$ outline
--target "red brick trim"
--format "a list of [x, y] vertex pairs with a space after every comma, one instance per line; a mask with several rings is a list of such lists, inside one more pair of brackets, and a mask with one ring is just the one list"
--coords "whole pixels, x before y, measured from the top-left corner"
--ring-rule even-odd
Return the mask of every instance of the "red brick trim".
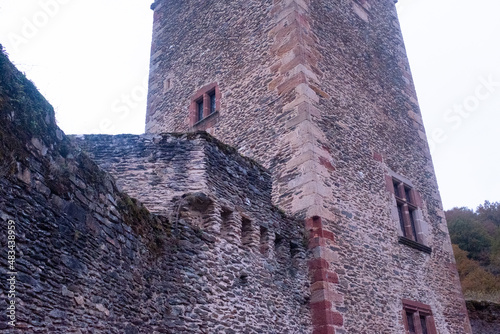
[[313, 334], [335, 334], [335, 330], [333, 326], [318, 326], [320, 327], [316, 327], [313, 331]]
[[320, 155], [319, 160], [320, 164], [326, 167], [327, 169], [331, 171], [335, 171], [335, 168], [330, 161], [325, 158], [321, 156]]
[[[331, 269], [328, 261], [320, 255], [320, 257], [310, 259], [308, 263], [312, 297], [310, 303], [313, 328], [313, 334], [324, 334], [335, 333], [335, 326], [343, 327], [343, 315], [335, 311], [332, 301], [335, 295], [331, 289], [330, 284], [339, 284], [339, 276]], [[336, 240], [334, 234], [324, 228], [321, 217], [315, 216], [306, 220], [305, 224], [306, 228], [309, 233], [309, 250], [318, 247], [326, 249], [327, 245], [332, 243]], [[319, 254], [324, 254], [324, 251], [320, 251]]]
[[382, 154], [378, 153], [379, 152], [374, 152], [373, 155], [373, 159], [379, 162], [383, 162], [383, 158]]
[[385, 178], [386, 190], [394, 195], [395, 195], [394, 192], [393, 177], [389, 175], [385, 175]]

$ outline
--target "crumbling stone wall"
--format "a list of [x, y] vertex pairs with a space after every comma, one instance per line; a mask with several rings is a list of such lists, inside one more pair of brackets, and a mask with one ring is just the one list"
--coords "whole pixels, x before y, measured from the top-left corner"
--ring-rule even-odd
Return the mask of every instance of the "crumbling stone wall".
[[[270, 198], [269, 174], [260, 167], [240, 157], [234, 162], [230, 161], [235, 153], [212, 148], [213, 168], [218, 165], [216, 159], [222, 159], [220, 165], [233, 168], [241, 179], [241, 184], [250, 184], [245, 175], [253, 175], [260, 181], [252, 183], [255, 189], [238, 189], [237, 193], [247, 193], [244, 206], [239, 198], [216, 198], [211, 191], [181, 194], [179, 189], [173, 189], [172, 206], [176, 208], [175, 213], [166, 211], [166, 216], [153, 215], [141, 203], [119, 190], [112, 176], [100, 168], [80, 149], [73, 147], [71, 141], [56, 127], [53, 108], [1, 53], [0, 106], [1, 159], [0, 198], [0, 218], [3, 230], [0, 235], [2, 277], [6, 276], [7, 221], [14, 221], [16, 228], [16, 325], [14, 329], [7, 326], [7, 281], [2, 282], [0, 298], [0, 327], [11, 333], [310, 333], [311, 329], [308, 303], [309, 291], [302, 230], [296, 221], [287, 217], [262, 200], [251, 198], [252, 192], [260, 193], [262, 198]], [[185, 149], [182, 160], [188, 161], [197, 148], [185, 138], [177, 143], [194, 149]], [[207, 145], [207, 139], [197, 138], [192, 142]], [[142, 145], [136, 137], [132, 142]], [[158, 157], [166, 152], [159, 149]], [[129, 140], [122, 137], [115, 140]]]
[[[223, 314], [232, 313], [241, 307], [227, 309], [227, 304], [219, 301], [226, 300], [232, 305], [252, 304], [258, 314], [267, 319], [276, 319], [277, 323], [260, 329], [272, 334], [278, 328], [307, 332], [310, 320], [308, 301], [310, 297], [306, 252], [308, 237], [304, 234], [302, 221], [288, 219], [271, 203], [271, 175], [254, 161], [241, 156], [233, 149], [204, 133], [190, 134], [170, 134], [137, 136], [133, 135], [111, 136], [93, 135], [74, 139], [77, 144], [119, 180], [127, 180], [122, 186], [127, 192], [136, 196], [153, 212], [169, 212], [174, 221], [191, 226], [213, 244], [210, 253], [206, 253], [202, 261], [193, 261], [197, 271], [201, 272], [206, 286], [222, 285], [222, 289], [209, 290], [210, 312]], [[266, 313], [278, 305], [287, 305], [282, 309], [288, 317], [294, 317], [293, 321]], [[187, 186], [207, 195], [194, 194], [179, 196], [178, 188]], [[223, 295], [235, 288], [239, 289], [236, 297], [229, 299]], [[242, 325], [234, 321], [230, 327], [237, 332]], [[261, 290], [244, 290], [252, 284], [257, 284]], [[266, 298], [268, 285], [274, 292]], [[152, 183], [150, 175], [156, 176], [160, 180]], [[174, 234], [182, 227], [174, 224]], [[190, 324], [197, 320], [189, 318], [185, 323]], [[187, 243], [192, 250], [197, 249], [192, 243]]]
[[205, 171], [204, 148], [201, 138], [191, 140], [179, 134], [170, 136], [106, 135], [89, 135], [73, 137], [74, 142], [95, 161], [114, 176], [118, 187], [124, 190], [134, 198], [139, 198], [153, 212], [167, 215], [171, 210], [171, 200], [175, 197], [179, 197], [186, 193], [207, 190], [207, 180]]
[[132, 196], [140, 199], [152, 212], [164, 214], [172, 209], [170, 203], [173, 199], [190, 192], [202, 192], [210, 193], [216, 198], [229, 200], [235, 205], [257, 211], [264, 207], [271, 211], [276, 209], [271, 202], [271, 177], [269, 172], [254, 161], [237, 153], [235, 149], [222, 143], [204, 132], [183, 134], [175, 133], [156, 135], [95, 135], [75, 136], [71, 139], [101, 166], [115, 176], [118, 186]]

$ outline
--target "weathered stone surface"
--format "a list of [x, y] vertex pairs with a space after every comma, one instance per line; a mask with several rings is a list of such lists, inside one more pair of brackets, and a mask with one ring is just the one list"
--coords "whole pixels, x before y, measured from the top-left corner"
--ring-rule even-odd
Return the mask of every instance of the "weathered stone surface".
[[[154, 1], [154, 20], [146, 135], [87, 136], [68, 139], [56, 126], [52, 108], [1, 54], [0, 101], [0, 220], [16, 222], [18, 248], [17, 333], [403, 333], [402, 299], [429, 304], [438, 333], [471, 333], [434, 173], [393, 0], [326, 0]], [[420, 248], [402, 240], [392, 178], [397, 178], [414, 189]], [[217, 112], [193, 126], [193, 97], [205, 87], [217, 87]], [[482, 321], [495, 312], [477, 316], [472, 325], [488, 332], [491, 328]], [[0, 247], [6, 247], [6, 233], [0, 233]], [[5, 309], [7, 298], [2, 290], [0, 308]], [[204, 133], [188, 133], [203, 128], [217, 139]], [[6, 258], [1, 259], [4, 274]]]
[[[323, 305], [322, 315], [331, 310], [343, 315], [342, 325], [323, 324], [318, 330], [358, 333], [366, 332], [368, 328], [375, 333], [403, 333], [402, 299], [414, 300], [431, 306], [438, 333], [470, 333], [470, 327], [454, 261], [441, 202], [395, 8], [394, 1], [354, 0], [331, 1], [321, 0], [230, 1], [223, 4], [217, 1], [176, 2], [157, 0], [154, 7], [155, 16], [146, 132], [151, 134], [194, 131], [189, 125], [187, 109], [193, 92], [212, 82], [217, 82], [222, 96], [216, 122], [209, 125], [207, 130], [220, 140], [269, 168], [273, 182], [272, 200], [282, 209], [304, 219], [321, 218], [321, 230], [334, 234], [335, 243], [327, 246], [323, 236], [314, 243], [319, 248], [333, 248], [336, 257], [328, 257], [328, 271], [338, 274], [338, 284], [324, 285], [324, 294], [342, 302]], [[386, 188], [386, 179], [395, 176], [404, 179], [418, 194], [418, 210], [414, 216], [419, 226], [418, 235], [424, 246], [433, 251], [429, 254], [399, 242], [400, 232], [395, 196]], [[160, 89], [167, 78], [174, 78], [175, 87], [165, 92]], [[325, 267], [313, 279], [324, 282]], [[322, 258], [327, 253], [321, 249], [310, 255]], [[183, 29], [184, 22], [191, 22], [190, 29]]]
[[[1, 53], [0, 118], [2, 176], [0, 180], [0, 219], [4, 227], [10, 219], [15, 222], [17, 241], [15, 269], [19, 272], [16, 288], [16, 328], [5, 327], [4, 312], [0, 320], [9, 333], [282, 333], [311, 333], [311, 323], [308, 306], [309, 292], [302, 228], [300, 221], [287, 217], [271, 204], [271, 175], [263, 168], [207, 135], [142, 137], [137, 136], [89, 137], [79, 142], [94, 145], [97, 161], [105, 161], [96, 154], [101, 150], [111, 161], [107, 166], [116, 176], [129, 171], [130, 180], [119, 187], [140, 195], [140, 185], [147, 185], [146, 191], [158, 195], [167, 189], [155, 187], [158, 183], [148, 173], [162, 167], [156, 174], [173, 183], [162, 203], [143, 194], [145, 201], [164, 216], [153, 215], [139, 202], [119, 190], [112, 176], [98, 167], [81, 149], [74, 147], [55, 125], [53, 109]], [[0, 296], [0, 309], [6, 310], [7, 292], [2, 289]], [[196, 165], [201, 169], [190, 180], [186, 167]], [[7, 234], [5, 229], [0, 235], [0, 248], [7, 249]], [[7, 266], [6, 257], [1, 257], [1, 273], [5, 276]], [[37, 184], [50, 190], [41, 192]], [[49, 117], [50, 127], [43, 120]], [[199, 161], [192, 158], [199, 154]], [[168, 159], [163, 156], [174, 153]], [[183, 175], [186, 179], [174, 179]]]

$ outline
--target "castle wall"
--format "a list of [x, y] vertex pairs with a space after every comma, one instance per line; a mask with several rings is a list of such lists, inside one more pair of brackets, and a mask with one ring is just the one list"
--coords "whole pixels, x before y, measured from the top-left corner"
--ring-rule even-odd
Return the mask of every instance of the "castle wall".
[[[270, 57], [271, 48], [275, 47], [275, 24], [276, 9], [269, 0], [260, 0], [223, 2], [214, 0], [176, 2], [159, 0], [154, 3], [153, 41], [151, 54], [146, 133], [179, 132], [206, 130], [244, 155], [252, 157], [267, 168], [281, 158], [282, 150], [276, 142], [286, 131], [283, 122], [291, 118], [291, 110], [284, 110], [283, 106], [294, 98], [289, 90], [279, 97], [274, 93], [279, 83], [273, 79], [277, 70], [276, 59]], [[221, 94], [220, 105], [215, 116], [194, 126], [190, 125], [190, 107], [197, 90], [216, 82]], [[189, 30], [179, 29], [188, 23]], [[285, 50], [275, 50], [281, 53]]]
[[[0, 219], [4, 228], [0, 235], [0, 248], [7, 250], [7, 226], [14, 224], [16, 233], [16, 257], [13, 270], [17, 271], [15, 289], [15, 328], [9, 327], [5, 311], [0, 316], [0, 329], [15, 333], [310, 333], [311, 328], [308, 304], [309, 293], [303, 236], [296, 222], [262, 201], [270, 196], [269, 174], [245, 158], [233, 158], [234, 150], [227, 151], [201, 137], [191, 140], [166, 136], [159, 144], [179, 149], [171, 159], [178, 162], [164, 165], [174, 174], [181, 173], [201, 147], [209, 152], [211, 172], [234, 173], [247, 185], [251, 179], [253, 188], [221, 190], [220, 194], [247, 193], [243, 198], [218, 198], [208, 191], [177, 195], [178, 188], [173, 190], [175, 212], [166, 212], [165, 216], [153, 215], [140, 203], [119, 190], [112, 176], [97, 166], [81, 149], [73, 147], [69, 140], [56, 125], [53, 110], [28, 80], [0, 53], [0, 68], [3, 74], [0, 80]], [[136, 171], [145, 171], [144, 184], [151, 184], [147, 168], [155, 169], [160, 163], [139, 167], [139, 158], [147, 159], [153, 151], [147, 139], [130, 136], [111, 137], [91, 137], [94, 148], [106, 141], [125, 144], [130, 158], [137, 162]], [[119, 149], [105, 154], [119, 153], [113, 160], [119, 173], [128, 168]], [[0, 308], [7, 311], [8, 291], [5, 281], [0, 294]], [[1, 256], [2, 277], [7, 277], [7, 257]], [[156, 158], [171, 151], [158, 148]], [[142, 181], [136, 174], [129, 173], [134, 182]], [[124, 183], [122, 189], [135, 183]], [[149, 152], [144, 158], [139, 152]], [[220, 183], [228, 177], [220, 176]], [[250, 195], [260, 193], [255, 199]]]
[[[330, 185], [334, 197], [323, 203], [334, 215], [327, 224], [336, 237], [339, 259], [334, 265], [341, 281], [336, 291], [344, 295], [344, 327], [347, 332], [364, 332], [369, 328], [374, 332], [404, 332], [401, 299], [408, 299], [431, 305], [437, 330], [441, 333], [468, 333], [470, 330], [435, 176], [401, 35], [395, 9], [391, 1], [342, 1], [334, 3], [327, 1], [315, 1], [310, 8], [311, 19], [320, 47], [320, 68], [322, 72], [321, 88], [329, 98], [319, 97], [318, 108], [321, 112], [316, 123], [327, 139], [320, 144], [332, 155], [334, 170], [324, 182]], [[419, 209], [415, 215], [420, 216], [421, 243], [433, 248], [429, 254], [398, 242], [401, 235], [398, 216], [394, 217], [396, 203], [392, 188], [392, 175], [409, 183], [416, 192]], [[327, 50], [339, 50], [334, 53]]]
[[204, 147], [202, 140], [198, 139], [189, 140], [178, 135], [171, 136], [107, 135], [86, 135], [84, 136], [75, 136], [71, 139], [78, 146], [103, 168], [114, 176], [118, 187], [134, 198], [139, 198], [148, 208], [152, 212], [164, 215], [172, 211], [172, 200], [186, 193], [207, 190], [207, 182], [205, 170]]
[[236, 206], [257, 212], [263, 208], [267, 210], [275, 210], [271, 201], [271, 176], [269, 172], [254, 161], [239, 154], [233, 148], [202, 132], [189, 134], [167, 133], [159, 135], [89, 135], [72, 137], [73, 142], [78, 146], [103, 168], [116, 178], [117, 186], [132, 196], [139, 199], [154, 213], [164, 214], [173, 210], [171, 202], [187, 193], [204, 192], [220, 199], [226, 199]]
[[[431, 306], [438, 333], [471, 333], [429, 151], [393, 0], [352, 0], [332, 1], [284, 0], [274, 1], [227, 2], [224, 10], [229, 24], [228, 33], [239, 34], [238, 42], [251, 41], [251, 47], [235, 49], [232, 40], [223, 37], [219, 24], [207, 25], [195, 20], [192, 29], [177, 29], [175, 22], [185, 22], [193, 12], [194, 4], [173, 8], [173, 3], [156, 1], [149, 116], [154, 109], [156, 116], [147, 118], [146, 132], [155, 133], [166, 131], [194, 131], [201, 124], [189, 124], [189, 97], [211, 81], [218, 82], [222, 96], [218, 117], [207, 120], [204, 127], [217, 138], [232, 145], [271, 170], [273, 183], [273, 201], [285, 211], [303, 219], [314, 240], [310, 241], [311, 306], [315, 333], [360, 333], [368, 331], [398, 333], [404, 331], [403, 298]], [[394, 177], [414, 188], [418, 244], [405, 241], [399, 222], [396, 200], [392, 183]], [[184, 74], [180, 88], [161, 93], [159, 76], [169, 74], [172, 68]], [[211, 2], [203, 2], [195, 13], [201, 17], [215, 17], [217, 7]], [[260, 28], [251, 31], [232, 26], [231, 21]], [[199, 31], [204, 29], [210, 38], [196, 43]], [[208, 48], [221, 57], [198, 57]], [[179, 44], [178, 39], [181, 34], [188, 44]]]

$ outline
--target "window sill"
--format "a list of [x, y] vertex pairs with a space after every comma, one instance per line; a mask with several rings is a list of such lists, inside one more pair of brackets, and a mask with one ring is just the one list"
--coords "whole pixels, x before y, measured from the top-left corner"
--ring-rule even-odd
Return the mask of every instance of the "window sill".
[[193, 128], [197, 130], [204, 130], [209, 127], [213, 126], [217, 122], [219, 114], [219, 111], [216, 110], [216, 111], [197, 122], [193, 125]]
[[405, 237], [399, 236], [398, 241], [399, 243], [418, 250], [428, 254], [431, 254], [433, 249], [420, 243], [414, 241]]

